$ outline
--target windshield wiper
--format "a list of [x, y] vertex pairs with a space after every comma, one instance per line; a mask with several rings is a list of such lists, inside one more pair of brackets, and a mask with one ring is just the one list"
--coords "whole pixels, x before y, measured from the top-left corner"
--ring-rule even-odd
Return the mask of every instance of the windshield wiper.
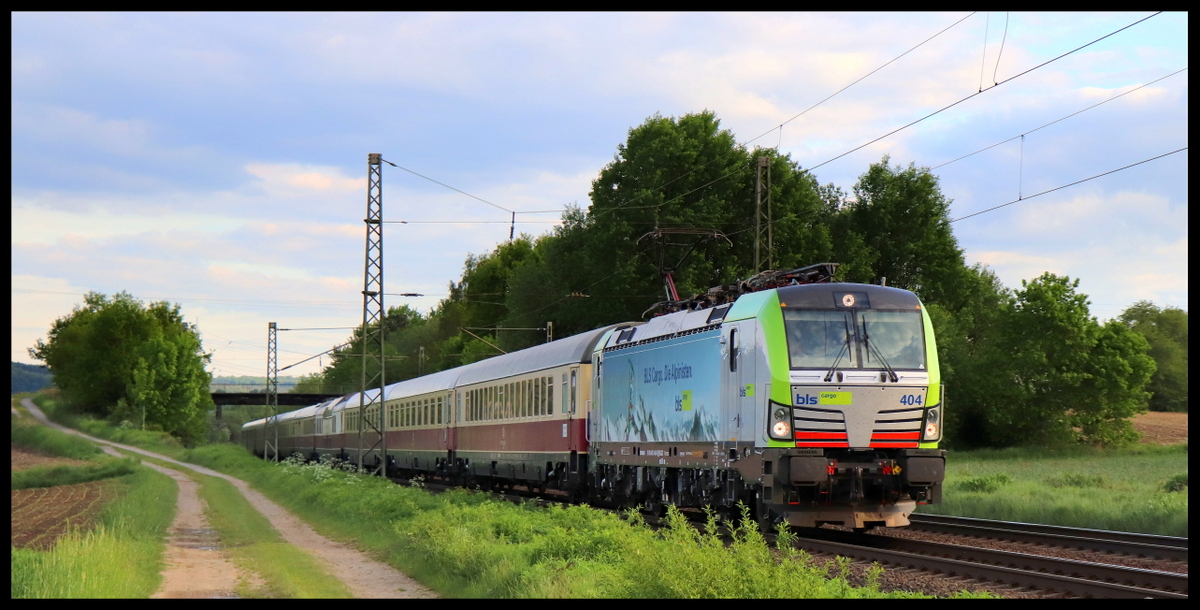
[[892, 382], [898, 382], [898, 376], [883, 356], [879, 349], [869, 340], [869, 335], [867, 327], [867, 321], [864, 313], [862, 317], [863, 323], [863, 341], [868, 349], [868, 356], [873, 351], [876, 356], [884, 366]]
[[848, 320], [844, 317], [845, 335], [845, 341], [834, 362], [824, 379], [825, 383], [831, 381], [833, 375], [844, 354], [848, 353], [851, 340], [849, 330]]

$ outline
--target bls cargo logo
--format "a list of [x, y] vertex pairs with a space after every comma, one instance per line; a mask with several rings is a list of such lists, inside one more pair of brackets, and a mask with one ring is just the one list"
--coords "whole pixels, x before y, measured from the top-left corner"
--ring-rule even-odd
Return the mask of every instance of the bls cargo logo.
[[853, 392], [820, 392], [816, 394], [804, 393], [796, 393], [794, 397], [794, 404], [798, 406], [815, 405], [848, 405], [852, 404]]

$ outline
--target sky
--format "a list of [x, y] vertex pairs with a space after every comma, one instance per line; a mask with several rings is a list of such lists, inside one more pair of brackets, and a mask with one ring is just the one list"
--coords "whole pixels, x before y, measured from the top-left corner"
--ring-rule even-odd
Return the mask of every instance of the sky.
[[[1074, 277], [1101, 322], [1115, 317], [1137, 300], [1188, 309], [1188, 150], [1187, 13], [148, 13], [16, 13], [12, 23], [12, 361], [34, 363], [26, 351], [91, 291], [175, 303], [200, 331], [213, 375], [266, 375], [268, 322], [279, 324], [280, 375], [316, 373], [328, 357], [299, 362], [341, 343], [361, 321], [368, 153], [378, 153], [399, 167], [383, 166], [383, 203], [384, 227], [384, 284], [386, 295], [385, 304], [431, 311], [460, 277], [467, 255], [488, 253], [509, 238], [510, 211], [520, 212], [516, 231], [536, 236], [552, 230], [566, 205], [588, 207], [590, 185], [634, 128], [652, 116], [679, 117], [709, 109], [747, 147], [773, 148], [847, 193], [872, 162], [930, 167], [950, 205], [951, 226], [968, 263], [984, 263], [1011, 289], [1046, 272]], [[960, 100], [942, 112], [881, 138]]]

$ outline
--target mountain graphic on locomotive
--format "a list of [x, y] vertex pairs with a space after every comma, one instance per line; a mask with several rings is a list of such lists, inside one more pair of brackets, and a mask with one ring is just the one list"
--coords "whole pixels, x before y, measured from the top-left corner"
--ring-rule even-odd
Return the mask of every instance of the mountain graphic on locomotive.
[[[944, 397], [932, 324], [915, 293], [878, 285], [830, 282], [836, 264], [827, 263], [794, 270], [765, 272], [737, 285], [718, 287], [648, 321], [615, 324], [548, 343], [387, 386], [383, 393], [388, 471], [404, 475], [422, 475], [472, 487], [513, 485], [564, 491], [577, 501], [609, 506], [636, 506], [654, 512], [668, 504], [733, 512], [741, 501], [763, 525], [781, 520], [802, 528], [834, 523], [857, 529], [905, 526], [916, 505], [940, 501], [945, 451], [939, 448]], [[359, 393], [244, 425], [242, 439], [247, 449], [263, 457], [273, 423], [279, 425], [279, 454], [357, 460], [360, 417], [379, 418], [379, 388], [367, 391], [365, 415], [359, 414]]]

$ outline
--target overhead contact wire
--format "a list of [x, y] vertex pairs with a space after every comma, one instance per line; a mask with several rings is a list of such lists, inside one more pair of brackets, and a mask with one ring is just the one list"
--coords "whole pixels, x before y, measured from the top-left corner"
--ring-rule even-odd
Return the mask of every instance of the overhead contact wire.
[[1112, 101], [1187, 70], [1188, 66], [1177, 71], [1148, 82], [1139, 86], [1111, 97], [1100, 102], [1020, 134], [986, 147], [933, 167], [931, 169], [937, 169], [1014, 140], [1033, 133], [1037, 131]]
[[1088, 181], [1127, 169], [1155, 160], [1187, 150], [1189, 147], [1184, 147], [1128, 165], [1057, 187], [1031, 195], [1027, 197], [1019, 197], [1018, 199], [948, 221], [951, 223], [966, 219], [1002, 208], [1012, 204], [1027, 200]]
[[1155, 16], [1162, 13], [1161, 11], [1150, 15], [1074, 49], [1044, 62], [1006, 79], [996, 83], [991, 87], [971, 94], [963, 98], [922, 117], [828, 160], [807, 169], [809, 172], [852, 153], [881, 140], [975, 97], [1051, 63], [1103, 40]]

